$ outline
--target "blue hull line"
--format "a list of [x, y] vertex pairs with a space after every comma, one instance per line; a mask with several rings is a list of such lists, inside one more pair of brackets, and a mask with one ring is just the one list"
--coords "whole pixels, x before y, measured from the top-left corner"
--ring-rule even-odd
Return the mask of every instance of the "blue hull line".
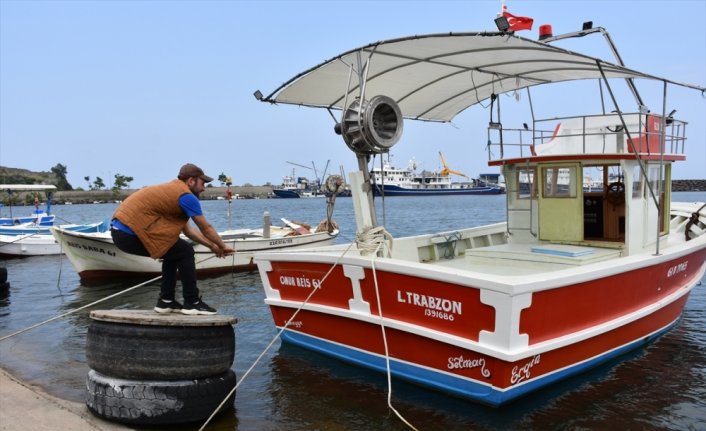
[[[403, 187], [389, 185], [385, 185], [383, 188], [385, 196], [425, 196], [432, 195], [436, 196], [441, 195], [494, 195], [504, 193], [504, 189], [499, 187], [480, 187], [458, 188], [437, 188], [415, 189], [401, 188]], [[373, 186], [374, 195], [379, 196], [381, 195], [379, 186]]]
[[[563, 369], [522, 383], [505, 390], [497, 389], [488, 384], [483, 384], [476, 381], [390, 358], [390, 369], [393, 376], [424, 386], [492, 406], [499, 406], [524, 395], [556, 382], [581, 373], [653, 341], [671, 329], [679, 319], [652, 334], [581, 363]], [[344, 361], [387, 374], [387, 367], [385, 357], [290, 330], [285, 330], [282, 334], [282, 340]]]

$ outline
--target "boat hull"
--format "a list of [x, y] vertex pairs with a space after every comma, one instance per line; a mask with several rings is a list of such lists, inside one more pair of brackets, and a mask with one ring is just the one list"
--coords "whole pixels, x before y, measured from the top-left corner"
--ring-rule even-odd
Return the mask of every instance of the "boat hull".
[[[51, 236], [51, 229], [52, 225], [46, 226], [38, 226], [34, 224], [30, 225], [0, 226], [0, 235], [7, 235], [11, 236], [24, 235], [46, 235]], [[106, 231], [109, 227], [109, 222], [106, 221], [88, 224], [70, 224], [60, 225], [61, 229], [79, 232], [101, 232]]]
[[504, 193], [504, 189], [497, 187], [483, 187], [451, 188], [406, 188], [394, 185], [385, 185], [383, 186], [377, 186], [373, 188], [375, 195], [379, 197], [382, 193], [386, 196], [428, 196], [451, 195], [494, 195]]
[[295, 190], [294, 190], [273, 189], [273, 194], [278, 198], [300, 198], [300, 197], [299, 193]]
[[[512, 362], [499, 360], [491, 356], [481, 355], [472, 350], [452, 346], [426, 338], [409, 337], [407, 333], [394, 330], [386, 330], [388, 345], [409, 345], [423, 353], [430, 363], [449, 364], [452, 358], [461, 366], [477, 366], [482, 374], [485, 370], [490, 376], [500, 374], [518, 380], [522, 379], [525, 367], [532, 369], [526, 375], [542, 372], [539, 376], [509, 387], [497, 387], [481, 375], [474, 378], [447, 370], [424, 365], [411, 361], [407, 354], [390, 350], [390, 373], [394, 376], [436, 390], [492, 406], [498, 406], [558, 381], [581, 373], [650, 343], [673, 327], [676, 323], [687, 297], [662, 313], [645, 318], [656, 322], [640, 322], [613, 333], [571, 347], [571, 349], [582, 349], [591, 352], [574, 359], [570, 364], [565, 365], [567, 356], [575, 356], [564, 350], [543, 353], [530, 358]], [[317, 337], [297, 330], [287, 329], [282, 334], [283, 341], [366, 368], [387, 373], [385, 353], [321, 337]], [[302, 313], [296, 318], [304, 326], [320, 325], [333, 328], [338, 332], [366, 334], [379, 339], [381, 334], [379, 325], [358, 325], [344, 324], [338, 319], [317, 319]], [[282, 310], [272, 310], [274, 315], [285, 321], [290, 312]], [[644, 334], [645, 328], [651, 328], [670, 318], [674, 318], [664, 326]], [[544, 369], [539, 371], [540, 363]]]
[[[470, 276], [465, 279], [442, 272], [437, 274], [407, 266], [387, 268], [382, 258], [375, 269], [361, 261], [351, 261], [334, 269], [323, 285], [320, 281], [330, 266], [299, 256], [295, 262], [259, 255], [258, 264], [275, 325], [284, 329], [282, 340], [377, 371], [387, 371], [386, 356], [390, 361], [390, 374], [418, 384], [493, 406], [498, 406], [561, 379], [584, 371], [652, 341], [676, 324], [692, 289], [704, 275], [706, 250], [702, 247], [671, 258], [662, 257], [636, 264], [632, 271], [619, 264], [591, 274], [568, 273], [561, 277], [540, 281], [546, 288], [522, 286], [528, 290], [521, 294], [507, 293], [520, 290], [517, 285], [498, 293], [497, 280], [484, 280]], [[315, 285], [322, 287], [304, 304]]]
[[51, 234], [37, 234], [35, 235], [0, 235], [0, 256], [5, 257], [26, 257], [33, 256], [56, 255], [62, 253], [61, 245], [57, 242]]
[[40, 226], [52, 226], [55, 219], [55, 215], [51, 214], [42, 213], [29, 216], [19, 217], [0, 217], [0, 226], [12, 226], [26, 224], [31, 223]]
[[[151, 258], [124, 253], [114, 245], [109, 232], [99, 233], [88, 233], [74, 232], [53, 228], [52, 232], [63, 248], [82, 281], [99, 281], [116, 278], [155, 276], [161, 274], [161, 261]], [[197, 244], [195, 249], [197, 275], [214, 275], [231, 272], [253, 271], [257, 268], [253, 260], [254, 254], [259, 251], [321, 246], [331, 244], [339, 232], [330, 233], [323, 232], [306, 235], [266, 238], [243, 235], [238, 238], [224, 237], [224, 242], [236, 250], [233, 255], [223, 258], [217, 258], [208, 248]]]

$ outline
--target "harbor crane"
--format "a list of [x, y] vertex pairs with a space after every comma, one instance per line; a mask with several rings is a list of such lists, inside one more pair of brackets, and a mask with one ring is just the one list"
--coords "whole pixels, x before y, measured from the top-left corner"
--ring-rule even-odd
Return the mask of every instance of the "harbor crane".
[[443, 153], [439, 152], [440, 157], [443, 167], [439, 174], [442, 176], [448, 176], [449, 174], [453, 174], [464, 177], [468, 179], [470, 178], [466, 175], [457, 171], [451, 170], [448, 166], [444, 158]]

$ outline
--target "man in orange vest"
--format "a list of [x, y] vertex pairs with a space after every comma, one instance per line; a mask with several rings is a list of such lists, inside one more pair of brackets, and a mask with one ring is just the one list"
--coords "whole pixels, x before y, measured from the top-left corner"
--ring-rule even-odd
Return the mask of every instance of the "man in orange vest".
[[[177, 178], [169, 182], [144, 188], [132, 194], [115, 210], [111, 225], [111, 235], [116, 246], [121, 250], [128, 253], [162, 260], [162, 277], [160, 297], [154, 310], [159, 313], [179, 312], [191, 315], [207, 315], [216, 314], [216, 310], [208, 305], [201, 299], [197, 286], [194, 248], [190, 243], [180, 238], [181, 232], [192, 240], [209, 248], [217, 257], [222, 258], [235, 252], [233, 248], [227, 246], [204, 216], [198, 197], [205, 188], [205, 184], [214, 181], [212, 177], [205, 175], [202, 169], [195, 165], [188, 163], [181, 167]], [[175, 298], [175, 289], [178, 271], [181, 279], [184, 304], [180, 304]], [[198, 230], [189, 224], [189, 219], [193, 220]]]

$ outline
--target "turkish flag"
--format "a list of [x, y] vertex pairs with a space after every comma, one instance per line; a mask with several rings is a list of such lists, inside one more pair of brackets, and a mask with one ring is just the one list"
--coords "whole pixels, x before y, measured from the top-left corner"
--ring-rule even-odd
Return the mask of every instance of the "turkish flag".
[[507, 19], [510, 26], [508, 30], [510, 31], [531, 30], [533, 23], [533, 19], [529, 17], [516, 16], [508, 12], [505, 6], [503, 6], [503, 14]]

